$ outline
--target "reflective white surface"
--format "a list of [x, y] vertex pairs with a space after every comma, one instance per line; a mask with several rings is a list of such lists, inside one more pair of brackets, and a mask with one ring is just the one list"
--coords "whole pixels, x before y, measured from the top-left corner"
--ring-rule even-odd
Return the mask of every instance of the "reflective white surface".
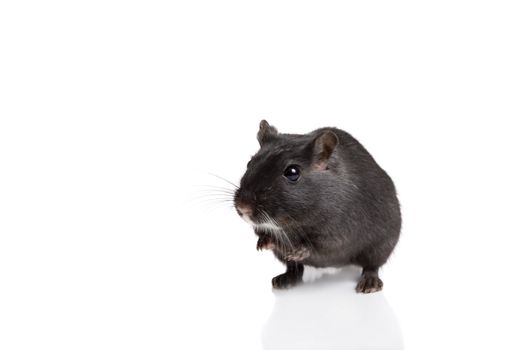
[[329, 270], [321, 276], [314, 276], [322, 272], [311, 269], [305, 269], [305, 283], [284, 291], [275, 291], [275, 302], [270, 316], [263, 329], [262, 336], [262, 342], [264, 350], [276, 350], [281, 349], [294, 350], [323, 349], [327, 350], [338, 349], [403, 349], [402, 334], [396, 317], [382, 292], [365, 295], [355, 293], [353, 289], [360, 274], [359, 269], [350, 267], [340, 270]]
[[[212, 350], [303, 349], [524, 350], [525, 280], [525, 161], [525, 83], [525, 1], [425, 1], [133, 1], [115, 0], [81, 1], [0, 1], [0, 349], [105, 350]], [[323, 126], [337, 126], [353, 134], [392, 177], [398, 190], [404, 219], [400, 242], [381, 274], [385, 289], [380, 294], [358, 295], [353, 290], [359, 272], [352, 268], [282, 292], [272, 292], [270, 280], [285, 269], [269, 252], [257, 252], [255, 234], [224, 201], [232, 186], [197, 174], [210, 171], [237, 183], [249, 158], [259, 147], [255, 134], [263, 117], [285, 133], [306, 133]], [[188, 203], [193, 184], [222, 186], [199, 194], [204, 202], [221, 205], [224, 210], [212, 213]]]

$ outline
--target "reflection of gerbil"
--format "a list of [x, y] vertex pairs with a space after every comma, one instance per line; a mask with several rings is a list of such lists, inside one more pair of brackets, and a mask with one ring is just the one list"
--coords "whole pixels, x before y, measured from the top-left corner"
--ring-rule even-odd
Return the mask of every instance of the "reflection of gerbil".
[[248, 163], [246, 171], [235, 194], [235, 206], [239, 214], [252, 225], [259, 238], [257, 249], [271, 249], [279, 260], [286, 264], [286, 272], [273, 278], [272, 283], [275, 288], [287, 288], [301, 281], [305, 264], [317, 267], [341, 266], [355, 264], [364, 268], [356, 289], [359, 292], [368, 293], [382, 290], [382, 282], [378, 275], [378, 269], [387, 261], [399, 238], [401, 223], [401, 215], [394, 185], [391, 179], [359, 142], [346, 132], [335, 128], [322, 128], [305, 135], [281, 134], [263, 119], [257, 137], [261, 147]]
[[325, 269], [309, 269], [305, 267], [305, 278], [306, 283], [283, 293], [278, 290], [274, 295], [274, 305], [269, 317], [263, 328], [261, 334], [263, 349], [268, 350], [332, 350], [336, 349], [355, 350], [371, 349], [380, 350], [400, 350], [404, 349], [402, 332], [396, 316], [383, 293], [376, 293], [364, 299], [358, 294], [347, 293], [357, 279], [361, 271], [355, 265], [338, 270], [333, 268]]

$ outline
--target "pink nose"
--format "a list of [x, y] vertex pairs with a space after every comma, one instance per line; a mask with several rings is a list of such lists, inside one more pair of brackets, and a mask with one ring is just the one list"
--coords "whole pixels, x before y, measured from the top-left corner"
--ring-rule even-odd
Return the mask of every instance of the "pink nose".
[[253, 212], [252, 208], [248, 205], [244, 204], [238, 204], [237, 207], [237, 209], [240, 215], [243, 216], [245, 215], [249, 217], [250, 216], [251, 216]]

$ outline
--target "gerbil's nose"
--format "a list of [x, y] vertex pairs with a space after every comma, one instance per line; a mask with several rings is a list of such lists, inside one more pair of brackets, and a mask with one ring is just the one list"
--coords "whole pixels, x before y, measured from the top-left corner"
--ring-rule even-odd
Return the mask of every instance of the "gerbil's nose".
[[253, 213], [252, 207], [244, 203], [238, 203], [236, 207], [239, 214], [238, 215], [251, 217], [251, 216]]

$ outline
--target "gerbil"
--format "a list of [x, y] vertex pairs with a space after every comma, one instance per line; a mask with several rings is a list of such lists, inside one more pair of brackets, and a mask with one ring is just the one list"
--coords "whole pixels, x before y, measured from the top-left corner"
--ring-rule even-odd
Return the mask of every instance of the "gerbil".
[[305, 135], [280, 133], [262, 119], [257, 136], [261, 148], [248, 163], [246, 171], [234, 196], [235, 207], [240, 216], [252, 225], [258, 237], [257, 249], [271, 249], [277, 258], [286, 265], [286, 272], [273, 278], [272, 282], [273, 288], [288, 288], [302, 281], [304, 265], [319, 267], [337, 267], [352, 264], [360, 265], [364, 269], [356, 288], [356, 292], [369, 293], [381, 290], [383, 285], [377, 271], [387, 260], [398, 241], [401, 225], [401, 215], [395, 188], [392, 180], [360, 143], [345, 131], [335, 128], [321, 128]]

